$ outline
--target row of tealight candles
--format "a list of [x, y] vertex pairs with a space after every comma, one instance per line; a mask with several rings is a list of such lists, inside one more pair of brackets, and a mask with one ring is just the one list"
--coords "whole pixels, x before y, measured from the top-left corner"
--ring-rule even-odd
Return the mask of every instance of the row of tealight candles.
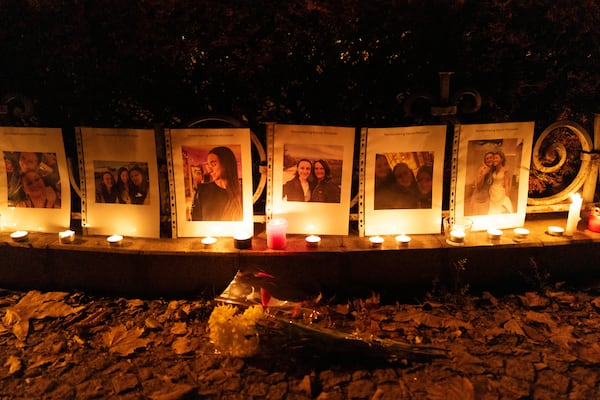
[[[446, 243], [453, 245], [463, 245], [473, 223], [468, 218], [464, 218], [455, 220], [447, 216], [443, 221]], [[581, 196], [577, 192], [572, 198], [565, 228], [557, 226], [549, 226], [545, 232], [552, 236], [572, 236], [580, 219], [582, 200]], [[281, 250], [286, 248], [286, 233], [288, 222], [281, 217], [269, 220], [266, 227], [267, 245], [268, 249]], [[233, 236], [233, 244], [236, 249], [248, 249], [252, 247], [252, 234], [241, 233]], [[600, 232], [600, 208], [594, 208], [588, 218], [588, 230], [595, 232]], [[73, 243], [75, 239], [75, 232], [71, 230], [66, 230], [58, 233], [59, 242], [64, 244]], [[319, 247], [322, 238], [317, 235], [311, 234], [304, 239], [307, 247], [314, 248]], [[513, 240], [518, 241], [527, 238], [530, 232], [527, 228], [520, 227], [513, 230]], [[501, 229], [491, 228], [486, 231], [491, 242], [500, 240], [504, 233]], [[110, 247], [122, 246], [123, 236], [115, 234], [107, 237], [106, 241]], [[395, 242], [398, 247], [407, 247], [412, 239], [404, 233], [395, 237]], [[12, 233], [11, 238], [16, 242], [28, 240], [29, 232], [20, 230]], [[382, 247], [384, 241], [383, 237], [377, 235], [369, 238], [370, 245], [374, 248]], [[217, 242], [217, 237], [208, 236], [200, 240], [205, 248], [209, 248]]]

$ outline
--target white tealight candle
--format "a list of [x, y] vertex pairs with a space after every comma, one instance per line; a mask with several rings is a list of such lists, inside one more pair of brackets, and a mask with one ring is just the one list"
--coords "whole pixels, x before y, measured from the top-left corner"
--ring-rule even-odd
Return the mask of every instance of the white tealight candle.
[[399, 246], [403, 246], [404, 247], [408, 246], [411, 240], [412, 239], [408, 236], [404, 234], [402, 234], [397, 236], [396, 236], [395, 240]]
[[75, 232], [71, 230], [67, 230], [59, 232], [58, 236], [60, 243], [66, 244], [71, 243], [73, 243], [75, 238]]
[[315, 235], [310, 235], [305, 238], [306, 246], [309, 247], [318, 247], [321, 241], [321, 239], [319, 236]]
[[491, 228], [493, 229], [488, 229], [487, 232], [489, 239], [494, 240], [498, 240], [502, 237], [503, 233], [503, 231], [499, 229]]
[[450, 240], [455, 243], [463, 243], [466, 235], [463, 229], [453, 229], [450, 233]]
[[234, 243], [234, 247], [237, 249], [248, 249], [252, 247], [252, 235], [244, 233], [238, 233], [233, 236]]
[[380, 236], [374, 236], [369, 238], [370, 244], [371, 242], [371, 247], [381, 247], [384, 241], [384, 239]]
[[547, 229], [547, 233], [552, 236], [561, 236], [564, 234], [564, 230], [562, 227], [554, 226], [549, 226]]
[[123, 240], [123, 236], [119, 235], [111, 235], [106, 239], [110, 247], [111, 246], [119, 246], [121, 245]]
[[10, 234], [12, 240], [18, 242], [26, 241], [28, 238], [29, 232], [27, 231], [16, 231]]
[[217, 239], [214, 237], [209, 236], [202, 239], [201, 242], [205, 247], [207, 247], [211, 246], [217, 242]]
[[528, 229], [524, 228], [515, 228], [513, 232], [514, 232], [514, 239], [516, 240], [526, 239], [530, 232]]

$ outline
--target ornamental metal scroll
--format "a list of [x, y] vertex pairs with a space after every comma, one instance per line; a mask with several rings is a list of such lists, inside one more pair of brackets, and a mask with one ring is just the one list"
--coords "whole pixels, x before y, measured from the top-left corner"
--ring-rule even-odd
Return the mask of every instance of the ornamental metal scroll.
[[578, 191], [584, 184], [591, 169], [591, 153], [593, 149], [593, 144], [589, 134], [582, 126], [573, 121], [565, 120], [553, 123], [544, 130], [536, 141], [533, 149], [529, 185], [529, 192], [528, 205], [535, 206], [546, 206], [558, 204], [568, 199], [571, 194]]

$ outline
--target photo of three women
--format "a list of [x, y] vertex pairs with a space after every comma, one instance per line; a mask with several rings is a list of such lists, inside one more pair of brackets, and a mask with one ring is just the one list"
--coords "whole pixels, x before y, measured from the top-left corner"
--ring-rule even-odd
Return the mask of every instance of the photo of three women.
[[[209, 150], [204, 163], [196, 171], [193, 175], [194, 192], [192, 197], [188, 220], [195, 221], [243, 221], [243, 210], [241, 182], [237, 159], [231, 148], [227, 146], [217, 146]], [[193, 149], [185, 149], [186, 156], [190, 156]]]
[[61, 208], [60, 176], [58, 170], [58, 165], [55, 153], [30, 152], [4, 152], [5, 167], [7, 173], [8, 195], [8, 207], [41, 208]]
[[287, 201], [304, 202], [313, 202], [336, 203], [340, 203], [340, 186], [333, 182], [331, 169], [328, 162], [322, 159], [313, 161], [303, 158], [297, 161], [293, 178], [284, 183], [283, 187], [282, 198]]
[[432, 208], [432, 192], [433, 170], [432, 165], [428, 164], [420, 165], [417, 169], [416, 175], [407, 162], [396, 162], [392, 168], [385, 154], [376, 154], [375, 167], [374, 204], [374, 210], [393, 209], [405, 209]]
[[116, 177], [114, 172], [116, 168], [106, 166], [107, 162], [95, 162], [96, 176], [96, 203], [132, 204], [137, 205], [149, 204], [148, 188], [149, 184], [147, 176], [147, 164], [128, 163], [117, 168]]

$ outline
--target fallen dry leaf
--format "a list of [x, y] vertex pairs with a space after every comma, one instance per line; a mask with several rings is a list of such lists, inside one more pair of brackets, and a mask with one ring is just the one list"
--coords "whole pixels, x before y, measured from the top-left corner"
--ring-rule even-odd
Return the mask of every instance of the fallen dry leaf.
[[504, 328], [507, 332], [523, 336], [525, 336], [525, 333], [519, 321], [515, 319], [512, 319], [508, 321], [503, 325]]
[[22, 364], [21, 365], [21, 360], [17, 357], [13, 355], [10, 355], [4, 365], [2, 365], [9, 368], [8, 372], [9, 376], [21, 370]]
[[122, 356], [126, 356], [132, 354], [139, 348], [145, 347], [150, 341], [150, 339], [140, 338], [145, 329], [141, 328], [135, 328], [128, 331], [125, 326], [120, 325], [110, 329], [109, 331], [104, 333], [104, 343], [110, 352], [116, 353]]
[[175, 335], [184, 335], [187, 331], [187, 323], [185, 322], [176, 322], [171, 329], [170, 332]]
[[523, 295], [519, 295], [518, 297], [523, 305], [530, 308], [541, 308], [546, 307], [549, 303], [549, 299], [538, 294], [533, 292], [527, 292]]
[[545, 325], [549, 327], [550, 328], [556, 327], [556, 323], [553, 321], [549, 315], [545, 313], [541, 313], [533, 311], [527, 311], [525, 315], [525, 316], [528, 321], [540, 323]]
[[457, 376], [449, 379], [441, 383], [432, 386], [427, 389], [428, 398], [432, 400], [470, 400], [475, 399], [475, 392], [473, 384], [468, 378]]
[[194, 349], [192, 343], [190, 339], [186, 337], [179, 337], [174, 340], [174, 341], [171, 346], [175, 353], [179, 355], [185, 354], [190, 352]]
[[587, 346], [580, 346], [578, 350], [578, 354], [579, 358], [589, 363], [596, 364], [600, 364], [600, 344], [596, 343], [592, 343], [591, 345]]
[[551, 330], [550, 339], [551, 342], [564, 348], [568, 349], [570, 343], [575, 343], [579, 340], [572, 336], [573, 326], [567, 325], [556, 327]]

